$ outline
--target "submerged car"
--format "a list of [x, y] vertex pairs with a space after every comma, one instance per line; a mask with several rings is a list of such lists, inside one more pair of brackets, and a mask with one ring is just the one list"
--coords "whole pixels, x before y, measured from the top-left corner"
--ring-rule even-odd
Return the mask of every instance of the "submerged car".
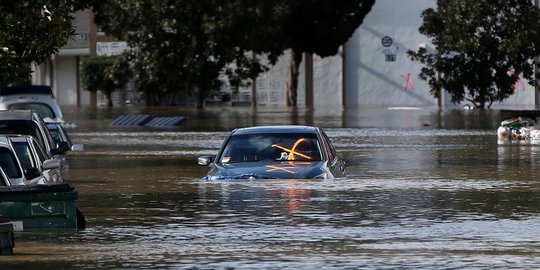
[[51, 86], [43, 85], [17, 84], [3, 87], [0, 87], [0, 110], [33, 110], [42, 118], [49, 118], [60, 122], [63, 117], [62, 111], [55, 98], [52, 91]]
[[44, 150], [34, 137], [27, 135], [9, 135], [10, 140], [24, 170], [28, 171], [37, 169], [39, 173], [43, 176], [38, 179], [31, 179], [29, 184], [49, 184], [62, 182], [60, 171], [61, 161], [57, 159], [52, 159], [48, 158]]
[[49, 132], [45, 123], [36, 113], [30, 110], [11, 110], [7, 111], [0, 111], [0, 134], [20, 134], [34, 136], [43, 147], [49, 157], [50, 158], [62, 155], [69, 150], [69, 145], [65, 142], [55, 143]]
[[328, 137], [323, 130], [317, 127], [305, 126], [261, 126], [257, 127], [240, 128], [233, 130], [225, 141], [216, 156], [203, 156], [198, 158], [198, 165], [210, 166], [209, 172], [203, 179], [211, 180], [226, 179], [329, 179], [344, 176], [345, 162], [336, 152]]
[[57, 145], [61, 143], [62, 142], [64, 142], [68, 144], [70, 150], [75, 151], [83, 151], [85, 145], [81, 144], [73, 144], [68, 134], [63, 127], [61, 123], [53, 122], [46, 122], [46, 125], [53, 140]]
[[22, 165], [21, 162], [16, 153], [13, 145], [11, 141], [8, 136], [4, 135], [0, 135], [0, 166], [6, 174], [10, 186], [19, 185], [27, 185], [32, 183], [30, 182], [39, 182], [43, 177], [41, 173], [38, 168], [34, 167], [30, 167], [25, 170]]

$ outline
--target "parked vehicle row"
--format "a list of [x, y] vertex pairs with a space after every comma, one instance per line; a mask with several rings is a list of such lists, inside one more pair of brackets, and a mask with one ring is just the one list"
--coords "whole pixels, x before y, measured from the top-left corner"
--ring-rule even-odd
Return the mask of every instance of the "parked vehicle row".
[[[27, 110], [12, 110], [8, 111], [0, 111], [0, 141], [1, 151], [3, 151], [5, 156], [0, 157], [0, 166], [4, 169], [9, 180], [7, 185], [19, 185], [50, 184], [62, 182], [60, 172], [65, 160], [64, 155], [71, 150], [82, 150], [82, 145], [73, 145], [70, 140], [67, 134], [61, 125], [53, 122], [46, 124], [35, 112]], [[7, 153], [11, 153], [11, 158], [9, 158]]]
[[85, 217], [76, 205], [77, 193], [71, 185], [63, 181], [61, 173], [65, 160], [65, 155], [72, 150], [82, 150], [82, 145], [72, 144], [62, 125], [75, 126], [72, 124], [66, 125], [62, 118], [62, 113], [53, 95], [50, 87], [46, 86], [24, 85], [7, 86], [0, 87], [0, 194], [0, 212], [3, 218], [17, 224], [19, 230], [66, 229], [84, 229], [86, 225]]
[[0, 166], [7, 177], [7, 181], [0, 181], [0, 185], [28, 185], [61, 183], [62, 179], [60, 172], [65, 160], [64, 155], [71, 150], [80, 151], [84, 148], [79, 144], [73, 144], [62, 126], [63, 120], [63, 115], [49, 86], [35, 85], [14, 85], [0, 88], [0, 150], [2, 155], [0, 159]]

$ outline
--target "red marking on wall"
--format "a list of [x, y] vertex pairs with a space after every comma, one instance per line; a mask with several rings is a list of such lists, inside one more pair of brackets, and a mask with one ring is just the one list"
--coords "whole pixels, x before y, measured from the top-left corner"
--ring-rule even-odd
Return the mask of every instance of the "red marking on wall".
[[404, 90], [406, 91], [410, 89], [412, 93], [413, 90], [414, 92], [414, 85], [412, 83], [411, 73], [410, 72], [406, 72], [408, 73], [401, 74], [401, 77], [404, 81]]
[[[520, 73], [517, 80], [512, 84], [512, 89], [514, 93], [515, 91], [518, 86], [518, 83], [522, 91], [522, 92], [526, 92], [525, 84], [523, 80], [523, 75], [524, 74]], [[512, 69], [508, 71], [507, 74], [510, 75], [510, 76], [515, 74], [515, 71]]]
[[514, 82], [512, 86], [512, 90], [515, 91], [517, 87], [518, 83], [520, 88], [521, 88], [522, 92], [526, 92], [525, 83], [524, 84], [521, 74], [519, 78], [516, 82]]

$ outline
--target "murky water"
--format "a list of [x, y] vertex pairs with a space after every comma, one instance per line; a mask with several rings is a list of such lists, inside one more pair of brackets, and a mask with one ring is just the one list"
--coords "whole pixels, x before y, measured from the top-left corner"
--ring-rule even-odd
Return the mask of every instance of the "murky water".
[[[540, 146], [527, 144], [497, 144], [495, 130], [501, 120], [497, 113], [457, 112], [440, 113], [427, 110], [396, 110], [376, 109], [342, 113], [329, 111], [320, 114], [259, 111], [254, 117], [249, 109], [212, 109], [196, 113], [177, 108], [152, 110], [157, 115], [189, 115], [190, 119], [179, 129], [119, 129], [110, 127], [109, 122], [126, 110], [86, 109], [68, 111], [67, 118], [80, 126], [70, 131], [74, 142], [85, 143], [85, 152], [70, 154], [66, 176], [79, 192], [78, 206], [87, 217], [87, 229], [79, 232], [25, 232], [16, 234], [15, 255], [0, 257], [0, 269], [127, 269], [291, 269], [430, 268], [537, 268], [540, 263], [540, 185], [539, 180]], [[196, 165], [196, 156], [215, 153], [230, 129], [240, 126], [293, 123], [323, 126], [334, 144], [348, 161], [348, 178], [332, 180], [204, 181], [200, 179], [207, 169]]]

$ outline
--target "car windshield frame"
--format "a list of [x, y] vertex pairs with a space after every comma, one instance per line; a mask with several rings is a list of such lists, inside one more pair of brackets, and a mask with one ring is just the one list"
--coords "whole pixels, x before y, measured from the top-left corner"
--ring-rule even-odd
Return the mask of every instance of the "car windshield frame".
[[30, 168], [34, 167], [38, 167], [31, 148], [29, 144], [26, 142], [19, 141], [15, 142], [12, 142], [13, 147], [19, 159], [24, 170], [28, 170]]
[[322, 146], [319, 138], [316, 133], [277, 133], [267, 132], [269, 133], [239, 134], [234, 134], [230, 136], [216, 161], [218, 163], [225, 164], [251, 162], [282, 162], [286, 161], [317, 162], [322, 161], [324, 156]]

